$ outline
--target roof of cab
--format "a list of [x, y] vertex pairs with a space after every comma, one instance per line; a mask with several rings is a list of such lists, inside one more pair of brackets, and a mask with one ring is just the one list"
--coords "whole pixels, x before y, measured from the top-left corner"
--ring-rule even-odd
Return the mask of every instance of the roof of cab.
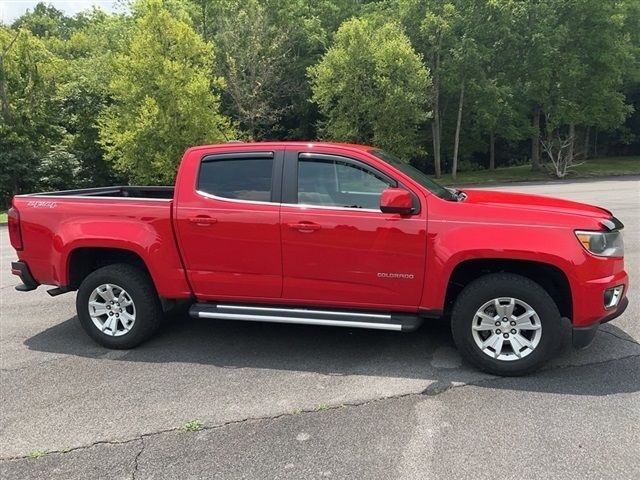
[[340, 147], [352, 150], [371, 151], [374, 147], [365, 145], [334, 142], [298, 141], [282, 141], [252, 142], [230, 141], [225, 143], [194, 146], [189, 148], [187, 151], [208, 150], [219, 148], [227, 148], [231, 146], [241, 148], [250, 146], [254, 147], [258, 146], [268, 148], [299, 147], [312, 148], [325, 146], [326, 147]]

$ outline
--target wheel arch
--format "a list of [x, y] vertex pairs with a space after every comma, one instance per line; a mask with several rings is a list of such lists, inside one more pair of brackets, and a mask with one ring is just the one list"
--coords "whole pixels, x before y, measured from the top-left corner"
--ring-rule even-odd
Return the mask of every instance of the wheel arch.
[[136, 267], [143, 271], [152, 278], [151, 273], [141, 255], [134, 251], [125, 248], [103, 247], [78, 247], [69, 252], [67, 259], [67, 271], [68, 287], [73, 290], [78, 289], [83, 280], [91, 273], [98, 269], [109, 265], [121, 263], [131, 265]]
[[444, 313], [448, 316], [457, 297], [464, 287], [474, 280], [488, 274], [497, 273], [510, 273], [520, 275], [537, 283], [550, 295], [556, 304], [562, 317], [573, 318], [573, 305], [571, 288], [569, 280], [565, 273], [558, 267], [548, 263], [536, 261], [496, 258], [494, 259], [473, 259], [462, 261], [454, 267], [448, 280], [445, 297]]

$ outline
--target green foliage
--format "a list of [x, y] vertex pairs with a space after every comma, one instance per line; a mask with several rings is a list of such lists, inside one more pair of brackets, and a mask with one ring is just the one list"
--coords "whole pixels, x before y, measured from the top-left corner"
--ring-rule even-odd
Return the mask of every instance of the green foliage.
[[53, 37], [68, 38], [74, 26], [73, 19], [67, 17], [59, 10], [50, 4], [38, 3], [32, 11], [28, 11], [14, 22], [12, 26], [15, 30], [25, 29], [34, 35], [42, 38]]
[[629, 111], [620, 90], [625, 67], [630, 61], [627, 41], [622, 33], [621, 3], [592, 0], [575, 0], [570, 2], [562, 1], [549, 2], [543, 12], [536, 12], [540, 21], [536, 28], [544, 37], [543, 51], [536, 53], [538, 73], [537, 83], [531, 89], [533, 95], [547, 117], [547, 130], [551, 131], [569, 123], [596, 126], [603, 128], [614, 128], [623, 122]]
[[59, 62], [52, 53], [47, 50], [43, 42], [26, 30], [12, 30], [0, 26], [0, 193], [1, 203], [6, 204], [6, 200], [10, 195], [20, 191], [33, 189], [37, 181], [37, 170], [41, 157], [51, 144], [57, 142], [62, 137], [63, 131], [58, 125], [57, 113], [58, 107], [55, 97], [57, 72], [60, 66]]
[[13, 193], [42, 189], [134, 183], [170, 183], [184, 148], [197, 143], [221, 142], [229, 138], [274, 139], [326, 139], [373, 143], [408, 158], [428, 171], [452, 171], [456, 163], [464, 172], [487, 166], [522, 164], [536, 157], [536, 147], [543, 146], [541, 161], [559, 163], [559, 146], [568, 165], [595, 154], [640, 154], [640, 3], [636, 0], [531, 0], [133, 0], [127, 13], [106, 13], [94, 8], [71, 17], [43, 2], [8, 26], [0, 26], [0, 207], [5, 207]]
[[174, 179], [178, 163], [185, 148], [197, 144], [222, 142], [234, 136], [228, 120], [219, 113], [219, 96], [211, 90], [220, 90], [223, 85], [221, 79], [212, 75], [213, 48], [196, 33], [185, 16], [177, 16], [162, 6], [161, 0], [150, 0], [133, 28], [132, 41], [126, 52], [117, 56], [113, 64], [114, 74], [108, 87], [113, 103], [99, 115], [100, 142], [116, 169], [129, 175], [134, 183], [171, 183]]
[[202, 422], [198, 420], [191, 420], [187, 422], [182, 426], [182, 430], [186, 432], [193, 432], [197, 431], [202, 430], [203, 426]]
[[344, 23], [337, 32], [335, 42], [319, 64], [309, 69], [313, 92], [313, 100], [325, 116], [321, 132], [329, 139], [373, 144], [382, 148], [390, 149], [405, 157], [413, 155], [419, 151], [417, 128], [427, 117], [427, 102], [425, 94], [430, 82], [428, 71], [422, 64], [420, 56], [413, 50], [409, 40], [397, 24], [388, 23], [378, 27], [365, 19], [354, 19]]
[[29, 458], [35, 460], [39, 459], [47, 455], [47, 452], [43, 450], [36, 450], [31, 452], [27, 455], [28, 457]]
[[121, 183], [126, 183], [126, 177], [116, 172], [104, 157], [104, 150], [99, 142], [98, 116], [111, 102], [108, 86], [114, 74], [113, 66], [116, 56], [125, 52], [130, 42], [130, 35], [133, 23], [131, 18], [120, 15], [107, 15], [95, 9], [94, 11], [83, 15], [84, 27], [75, 31], [67, 41], [52, 46], [65, 60], [64, 80], [58, 92], [62, 111], [62, 124], [70, 138], [66, 147], [80, 162], [80, 170], [76, 180], [77, 185], [103, 186]]
[[61, 144], [55, 146], [45, 155], [40, 163], [38, 170], [38, 182], [37, 186], [39, 190], [50, 191], [65, 189], [69, 186], [74, 184], [76, 179], [80, 172], [80, 163], [74, 154], [70, 152]]
[[277, 123], [289, 107], [283, 100], [295, 85], [293, 79], [283, 75], [288, 53], [287, 31], [276, 26], [268, 14], [266, 7], [256, 0], [250, 0], [228, 12], [215, 36], [216, 43], [222, 53], [220, 57], [220, 71], [225, 81], [225, 94], [230, 105], [229, 112], [239, 123], [241, 128], [253, 139], [268, 138], [277, 127]]

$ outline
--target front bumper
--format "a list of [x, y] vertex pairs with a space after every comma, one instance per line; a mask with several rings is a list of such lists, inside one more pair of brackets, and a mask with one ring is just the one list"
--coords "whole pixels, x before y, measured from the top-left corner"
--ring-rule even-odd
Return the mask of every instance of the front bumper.
[[608, 322], [618, 317], [623, 314], [627, 307], [629, 302], [627, 297], [625, 295], [620, 301], [616, 309], [611, 311], [603, 318], [599, 322], [589, 326], [583, 327], [573, 327], [572, 338], [573, 347], [579, 349], [585, 348], [590, 345], [593, 340], [594, 339], [600, 325]]
[[22, 282], [22, 284], [16, 286], [15, 289], [19, 291], [30, 291], [36, 289], [40, 285], [33, 277], [26, 263], [21, 261], [16, 262], [12, 262], [11, 267], [12, 274], [19, 276]]

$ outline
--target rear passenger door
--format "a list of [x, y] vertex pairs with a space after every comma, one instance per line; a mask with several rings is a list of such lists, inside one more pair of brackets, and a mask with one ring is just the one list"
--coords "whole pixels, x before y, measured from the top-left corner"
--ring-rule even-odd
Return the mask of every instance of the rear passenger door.
[[189, 280], [199, 300], [231, 299], [236, 298], [276, 299], [281, 296], [282, 284], [282, 267], [279, 225], [282, 165], [283, 152], [279, 151], [261, 151], [255, 150], [203, 155], [192, 192], [181, 192], [176, 221], [179, 241]]

